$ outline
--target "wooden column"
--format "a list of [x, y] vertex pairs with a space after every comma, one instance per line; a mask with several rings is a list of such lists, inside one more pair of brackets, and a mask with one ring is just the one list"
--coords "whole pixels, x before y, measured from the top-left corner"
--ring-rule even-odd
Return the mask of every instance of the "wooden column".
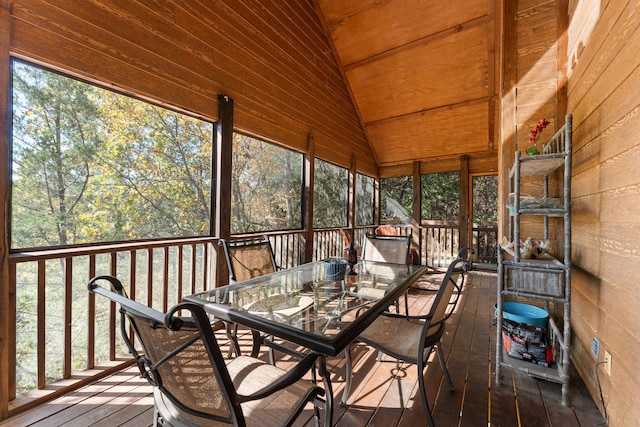
[[356, 166], [356, 156], [354, 153], [351, 158], [351, 163], [349, 173], [349, 190], [348, 201], [348, 233], [352, 242], [354, 242], [354, 230], [356, 225], [355, 222], [356, 198], [357, 173]]
[[[231, 179], [233, 135], [234, 126], [233, 107], [233, 99], [225, 95], [218, 95], [218, 108], [219, 112], [218, 121], [216, 125], [215, 144], [213, 163], [214, 167], [213, 174], [216, 183], [215, 192], [215, 215], [212, 221], [212, 228], [215, 236], [224, 239], [229, 239], [230, 235], [231, 219]], [[215, 286], [221, 286], [229, 283], [229, 274], [224, 258], [219, 250], [219, 246], [212, 249], [217, 253], [215, 264]]]
[[15, 317], [12, 317], [12, 311], [11, 307], [15, 307], [15, 292], [10, 288], [8, 257], [9, 251], [8, 228], [9, 175], [10, 165], [8, 156], [10, 142], [8, 138], [9, 133], [10, 113], [9, 87], [10, 65], [9, 47], [10, 43], [10, 0], [0, 0], [0, 130], [0, 164], [4, 173], [0, 174], [0, 193], [3, 197], [2, 209], [0, 209], [0, 226], [2, 230], [0, 242], [0, 419], [6, 418], [8, 414], [8, 402], [10, 398], [10, 382], [9, 367], [12, 361], [15, 367], [15, 357], [10, 358], [10, 354], [14, 354], [14, 347], [15, 339], [11, 342], [12, 335], [9, 328], [15, 328]]
[[373, 181], [374, 189], [374, 213], [373, 224], [380, 224], [380, 220], [381, 216], [380, 211], [381, 207], [380, 186], [380, 176], [378, 170], [378, 175], [374, 177], [374, 183]]
[[422, 246], [420, 241], [421, 237], [420, 229], [421, 221], [421, 186], [420, 163], [419, 161], [414, 161], [412, 165], [413, 196], [412, 199], [412, 246], [418, 248], [418, 253], [421, 259], [422, 256], [421, 251]]
[[460, 205], [459, 214], [460, 236], [459, 248], [470, 246], [470, 239], [472, 215], [470, 211], [470, 196], [469, 156], [461, 156], [460, 161], [460, 190], [459, 201]]
[[[516, 112], [515, 108], [516, 88], [516, 22], [517, 2], [509, 1], [504, 1], [502, 5], [503, 16], [501, 32], [502, 36], [502, 45], [500, 63], [502, 64], [499, 93], [502, 102], [500, 108], [500, 138], [498, 149], [499, 190], [498, 195], [498, 206], [507, 206], [509, 170], [514, 161], [516, 134]], [[498, 209], [499, 240], [508, 233], [508, 216], [505, 209]]]
[[314, 137], [311, 131], [307, 138], [307, 151], [304, 157], [304, 168], [303, 175], [304, 181], [303, 186], [304, 186], [302, 198], [302, 224], [305, 231], [302, 235], [300, 244], [302, 249], [300, 263], [310, 262], [313, 257], [313, 213], [314, 191], [314, 175], [315, 165], [314, 161], [315, 157]]

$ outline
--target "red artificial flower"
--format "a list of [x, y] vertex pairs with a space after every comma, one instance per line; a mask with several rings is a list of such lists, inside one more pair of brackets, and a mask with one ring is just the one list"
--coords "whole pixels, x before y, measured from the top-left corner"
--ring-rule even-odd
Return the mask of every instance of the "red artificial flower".
[[535, 128], [530, 131], [530, 143], [531, 145], [535, 144], [538, 139], [540, 134], [545, 127], [551, 123], [548, 120], [543, 118], [544, 119], [539, 119], [535, 127]]

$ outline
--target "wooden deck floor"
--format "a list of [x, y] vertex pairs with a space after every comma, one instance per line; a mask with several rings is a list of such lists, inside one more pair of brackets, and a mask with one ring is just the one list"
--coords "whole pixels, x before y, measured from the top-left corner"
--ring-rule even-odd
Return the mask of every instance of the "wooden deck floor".
[[[567, 427], [600, 425], [602, 417], [574, 369], [572, 376], [569, 404], [565, 407], [560, 404], [561, 389], [558, 385], [506, 370], [501, 386], [495, 386], [493, 361], [495, 328], [492, 324], [492, 307], [495, 301], [496, 273], [474, 272], [470, 275], [456, 313], [451, 319], [443, 343], [443, 348], [456, 389], [451, 393], [444, 382], [437, 359], [427, 369], [428, 397], [433, 409], [434, 418], [438, 426], [556, 426]], [[109, 426], [151, 426], [153, 405], [149, 386], [137, 375], [137, 368], [130, 368], [70, 394], [1, 422], [0, 426]], [[397, 366], [395, 360], [385, 358], [378, 363], [374, 350], [358, 343], [354, 351], [355, 372], [347, 407], [336, 404], [334, 411], [334, 423], [338, 426], [423, 426], [425, 422], [417, 389], [416, 366]], [[344, 382], [344, 359], [340, 357], [328, 361], [332, 374], [332, 380], [337, 402], [342, 394]], [[410, 291], [411, 310], [427, 309], [434, 292]], [[313, 426], [310, 408], [298, 419], [297, 426]], [[244, 335], [241, 343], [247, 351], [250, 347], [249, 335]], [[276, 363], [282, 368], [291, 362], [285, 356]], [[437, 275], [428, 275], [424, 280], [437, 280]]]

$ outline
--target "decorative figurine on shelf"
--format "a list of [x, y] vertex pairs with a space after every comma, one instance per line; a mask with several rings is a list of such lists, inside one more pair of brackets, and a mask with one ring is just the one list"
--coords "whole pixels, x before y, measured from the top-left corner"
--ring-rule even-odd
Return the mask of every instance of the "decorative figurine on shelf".
[[348, 247], [345, 250], [345, 257], [350, 267], [350, 269], [348, 273], [350, 275], [354, 275], [358, 274], [354, 271], [354, 265], [357, 264], [358, 259], [357, 258], [357, 251], [354, 247], [353, 242], [350, 242]]
[[537, 147], [536, 144], [539, 138], [540, 133], [546, 128], [546, 126], [550, 124], [548, 120], [543, 118], [538, 121], [535, 128], [530, 131], [530, 144], [526, 151], [527, 155], [534, 155], [541, 154]]

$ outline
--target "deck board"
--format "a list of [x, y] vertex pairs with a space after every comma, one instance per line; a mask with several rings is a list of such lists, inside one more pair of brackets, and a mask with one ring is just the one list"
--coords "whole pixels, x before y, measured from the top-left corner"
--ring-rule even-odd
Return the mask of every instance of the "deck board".
[[[503, 369], [501, 386], [496, 385], [493, 377], [495, 370], [494, 352], [495, 328], [492, 324], [492, 307], [495, 302], [496, 273], [471, 272], [456, 312], [449, 321], [442, 345], [456, 391], [449, 390], [434, 352], [426, 371], [427, 394], [437, 426], [459, 425], [464, 426], [490, 425], [495, 426], [553, 426], [568, 427], [597, 425], [603, 418], [576, 372], [573, 368], [568, 407], [560, 405], [562, 386]], [[345, 361], [343, 356], [327, 359], [335, 394], [334, 421], [335, 426], [358, 426], [365, 425], [409, 427], [425, 424], [417, 383], [417, 373], [414, 365], [401, 364], [398, 370], [395, 360], [385, 356], [377, 362], [377, 352], [363, 344], [354, 344], [352, 351], [354, 362], [354, 375], [346, 408], [339, 405], [345, 379]], [[131, 367], [95, 383], [0, 422], [0, 426], [61, 426], [146, 427], [152, 425], [153, 408], [151, 388], [138, 374], [136, 367]], [[427, 311], [436, 292], [412, 290], [409, 295], [411, 313]], [[295, 423], [297, 427], [314, 426], [310, 404]], [[239, 338], [244, 353], [250, 352], [251, 336], [246, 332]], [[277, 354], [279, 367], [286, 368], [295, 362], [289, 356]], [[424, 280], [439, 281], [438, 275], [427, 275]], [[260, 357], [268, 360], [264, 351]], [[222, 334], [221, 341], [228, 345]]]

